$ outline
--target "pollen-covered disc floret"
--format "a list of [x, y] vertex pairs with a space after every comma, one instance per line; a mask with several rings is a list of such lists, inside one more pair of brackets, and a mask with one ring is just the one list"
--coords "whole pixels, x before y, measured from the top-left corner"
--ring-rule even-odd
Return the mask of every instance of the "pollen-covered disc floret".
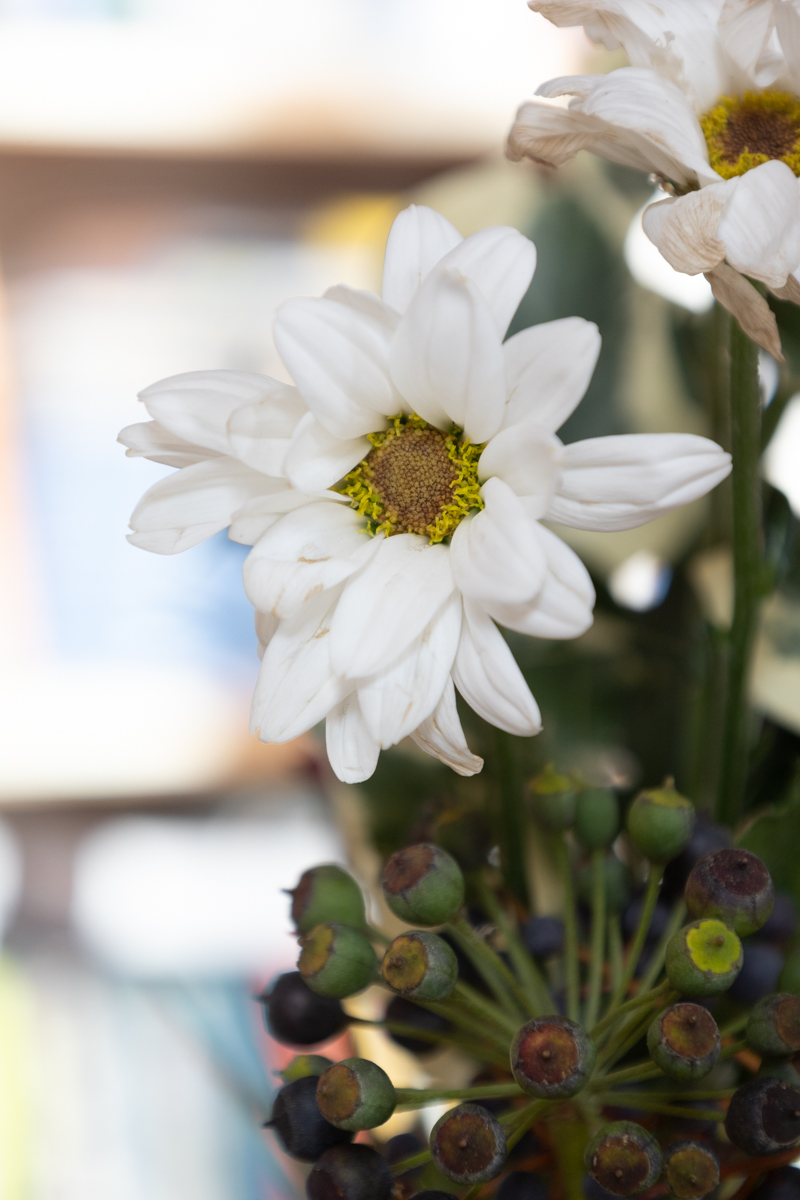
[[742, 174], [773, 159], [784, 162], [796, 175], [800, 175], [800, 98], [788, 92], [769, 90], [764, 92], [746, 91], [743, 97], [722, 96], [714, 107], [701, 116], [700, 121], [708, 147], [710, 164], [725, 180]]
[[367, 435], [373, 448], [337, 489], [350, 498], [351, 504], [361, 516], [366, 516], [368, 533], [400, 534], [409, 533], [427, 536], [432, 544], [447, 539], [469, 512], [483, 509], [484, 504], [479, 492], [478, 463], [484, 445], [473, 445], [455, 425], [449, 433], [444, 433], [417, 416], [399, 414], [388, 430]]

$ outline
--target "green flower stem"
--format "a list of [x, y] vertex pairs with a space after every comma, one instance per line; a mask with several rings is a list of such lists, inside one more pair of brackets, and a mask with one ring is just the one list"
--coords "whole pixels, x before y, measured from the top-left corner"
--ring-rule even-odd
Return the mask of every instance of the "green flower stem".
[[657, 1078], [664, 1077], [663, 1071], [653, 1061], [645, 1061], [606, 1075], [602, 1077], [595, 1083], [590, 1083], [589, 1087], [591, 1091], [598, 1090], [605, 1091], [609, 1088], [617, 1085], [650, 1080]]
[[591, 954], [588, 991], [584, 1024], [588, 1028], [592, 1028], [597, 1022], [601, 1000], [605, 946], [606, 906], [605, 883], [605, 849], [601, 847], [592, 850], [592, 909]]
[[509, 956], [520, 982], [526, 1009], [531, 1016], [543, 1015], [554, 1012], [556, 1008], [546, 981], [520, 938], [515, 924], [501, 904], [484, 878], [480, 877], [476, 881], [480, 898], [488, 914], [503, 936]]
[[747, 1048], [747, 1042], [745, 1038], [722, 1049], [720, 1056], [721, 1059], [725, 1059], [733, 1057]]
[[574, 889], [567, 845], [565, 837], [561, 834], [555, 841], [558, 869], [563, 890], [563, 915], [565, 930], [565, 945], [567, 1016], [574, 1021], [579, 1021], [579, 990], [580, 986], [577, 924]]
[[507, 1137], [507, 1148], [509, 1152], [515, 1147], [535, 1121], [553, 1107], [553, 1102], [539, 1099], [528, 1104], [523, 1110], [517, 1110], [516, 1115], [519, 1119], [513, 1131]]
[[526, 908], [530, 908], [525, 858], [526, 830], [523, 783], [520, 776], [514, 739], [507, 732], [497, 729], [496, 742], [500, 774], [501, 858], [503, 878], [508, 889]]
[[652, 987], [663, 967], [668, 943], [684, 922], [686, 914], [686, 907], [684, 902], [681, 898], [674, 905], [667, 925], [653, 953], [647, 968], [640, 981], [640, 986], [643, 990]]
[[734, 595], [733, 622], [728, 641], [727, 668], [727, 688], [716, 812], [717, 820], [731, 826], [736, 825], [743, 809], [749, 754], [749, 720], [748, 689], [750, 663], [755, 637], [759, 602], [763, 589], [760, 456], [761, 452], [761, 410], [758, 374], [758, 349], [734, 320], [731, 324], [731, 367], [730, 390], [732, 470]]
[[476, 1101], [483, 1099], [510, 1098], [525, 1095], [516, 1083], [500, 1083], [457, 1089], [395, 1089], [397, 1106], [412, 1107], [421, 1107], [443, 1100], [456, 1100], [461, 1102]]
[[433, 1159], [430, 1150], [425, 1150], [391, 1165], [392, 1175], [399, 1176], [409, 1171], [428, 1164]]
[[726, 1115], [718, 1110], [699, 1110], [678, 1105], [672, 1105], [643, 1098], [638, 1093], [623, 1093], [613, 1092], [608, 1094], [596, 1094], [595, 1099], [604, 1106], [612, 1106], [624, 1109], [642, 1110], [662, 1115], [683, 1117], [695, 1120], [724, 1121]]
[[507, 1016], [515, 1021], [518, 1028], [526, 1010], [524, 1001], [525, 999], [518, 982], [501, 958], [484, 939], [477, 935], [472, 926], [465, 920], [459, 917], [447, 924], [446, 928], [456, 940], [471, 960]]
[[732, 1087], [727, 1089], [672, 1091], [665, 1092], [655, 1091], [630, 1092], [626, 1094], [627, 1098], [635, 1098], [647, 1102], [652, 1101], [659, 1104], [665, 1101], [682, 1101], [728, 1099], [736, 1089]]
[[548, 1130], [555, 1155], [562, 1188], [562, 1194], [566, 1200], [584, 1200], [583, 1181], [585, 1172], [584, 1161], [584, 1152], [589, 1139], [589, 1131], [583, 1119], [574, 1118], [565, 1120], [553, 1120], [548, 1123]]
[[476, 1200], [480, 1193], [484, 1185], [480, 1183], [475, 1185], [464, 1195], [464, 1200]]
[[487, 1042], [477, 1046], [474, 1037], [459, 1036], [453, 1033], [437, 1033], [419, 1029], [415, 1026], [391, 1020], [375, 1021], [350, 1018], [350, 1023], [384, 1029], [387, 1033], [431, 1043], [432, 1046], [450, 1046], [471, 1054], [478, 1054], [482, 1058], [501, 1066], [508, 1066], [508, 1054]]
[[632, 979], [641, 954], [652, 919], [658, 895], [662, 871], [660, 866], [650, 863], [647, 886], [643, 907], [639, 922], [625, 966], [620, 984], [612, 995], [608, 1013], [613, 1012], [620, 1004]]
[[720, 1030], [720, 1036], [723, 1040], [727, 1037], [732, 1036], [739, 1032], [746, 1027], [749, 1019], [749, 1013], [745, 1013], [735, 1018]]
[[667, 981], [658, 987], [641, 992], [631, 999], [620, 1005], [613, 1011], [609, 1012], [605, 1017], [590, 1028], [591, 1035], [595, 1041], [615, 1023], [620, 1019], [639, 1009], [644, 1005], [652, 1005], [664, 995], [670, 988], [669, 982]]
[[488, 1040], [507, 1058], [511, 1036], [504, 1022], [503, 1014], [490, 1002], [479, 996], [480, 1004], [475, 1006], [470, 996], [465, 1002], [463, 997], [458, 996], [458, 990], [467, 986], [459, 982], [447, 1001], [440, 1002], [426, 1001], [416, 1001], [423, 1007], [449, 1020], [472, 1038], [476, 1038], [483, 1042]]
[[392, 939], [377, 928], [367, 924], [364, 928], [364, 932], [368, 938], [382, 945], [387, 946], [390, 944]]
[[610, 970], [612, 993], [620, 986], [623, 972], [623, 944], [620, 917], [619, 913], [611, 913], [608, 919], [608, 938]]
[[463, 981], [458, 981], [451, 995], [470, 1015], [476, 1017], [480, 1021], [488, 1021], [492, 1023], [494, 1030], [506, 1034], [510, 1040], [515, 1036], [520, 1026], [521, 1021], [508, 1016], [497, 1006], [482, 996], [479, 992]]
[[642, 1015], [641, 1011], [634, 1014], [614, 1036], [598, 1057], [598, 1068], [600, 1073], [628, 1053], [645, 1034], [653, 1017], [654, 1013], [672, 1003], [678, 998], [678, 994], [673, 988], [662, 994]]

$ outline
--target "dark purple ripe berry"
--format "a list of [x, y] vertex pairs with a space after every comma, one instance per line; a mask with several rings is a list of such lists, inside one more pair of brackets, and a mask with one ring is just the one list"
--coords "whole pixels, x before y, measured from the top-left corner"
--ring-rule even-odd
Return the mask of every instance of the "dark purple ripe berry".
[[522, 927], [522, 937], [529, 952], [534, 958], [544, 961], [562, 952], [565, 938], [564, 924], [561, 918], [556, 916], [541, 916], [529, 919]]
[[702, 817], [698, 817], [689, 840], [681, 853], [666, 866], [662, 880], [661, 896], [670, 902], [682, 896], [687, 879], [696, 862], [707, 853], [731, 846], [732, 836], [730, 829], [715, 825]]
[[390, 1200], [393, 1186], [393, 1176], [387, 1160], [370, 1147], [362, 1144], [337, 1146], [325, 1152], [313, 1166], [306, 1181], [306, 1193], [309, 1200]]
[[361, 929], [365, 923], [365, 910], [363, 896], [357, 883], [347, 872], [333, 864], [324, 864], [305, 871], [301, 876], [296, 888], [288, 893], [292, 896], [291, 916], [299, 934], [305, 934], [319, 924], [334, 921], [341, 922]]
[[777, 892], [775, 902], [772, 913], [759, 932], [762, 939], [772, 943], [782, 944], [792, 938], [797, 929], [798, 923], [797, 907], [792, 897], [785, 893]]
[[414, 1037], [415, 1030], [422, 1034], [427, 1033], [433, 1035], [447, 1034], [452, 1028], [451, 1024], [447, 1019], [400, 996], [394, 996], [386, 1008], [385, 1017], [386, 1022], [407, 1027], [409, 1031], [401, 1033], [391, 1029], [386, 1030], [391, 1040], [410, 1052], [420, 1056], [436, 1052], [441, 1048], [441, 1043], [433, 1037], [429, 1040], [421, 1036]]
[[800, 1092], [780, 1080], [770, 1077], [757, 1077], [745, 1083], [734, 1092], [725, 1120], [725, 1128], [730, 1141], [747, 1155], [758, 1156], [772, 1153], [792, 1147], [800, 1138]]
[[599, 1185], [616, 1196], [629, 1197], [638, 1195], [653, 1185], [660, 1176], [662, 1168], [662, 1157], [657, 1141], [642, 1127], [630, 1121], [620, 1121], [605, 1126], [590, 1142], [585, 1152], [584, 1160], [588, 1171]]
[[479, 1105], [467, 1103], [451, 1110], [438, 1120], [430, 1135], [430, 1148], [434, 1163], [445, 1177], [459, 1184], [470, 1185], [486, 1182], [497, 1177], [502, 1171], [507, 1155], [505, 1134], [501, 1126], [487, 1110]]
[[444, 1192], [437, 1190], [431, 1190], [430, 1189], [420, 1192], [414, 1193], [412, 1200], [453, 1200], [453, 1194]]
[[522, 1171], [513, 1171], [503, 1179], [495, 1195], [495, 1200], [547, 1200], [548, 1190], [545, 1182], [541, 1175]]
[[768, 870], [761, 860], [745, 849], [727, 848], [709, 853], [700, 859], [690, 873], [685, 890], [685, 898], [689, 914], [694, 918], [714, 917], [729, 925], [740, 937], [752, 934], [766, 922], [772, 911], [775, 900], [775, 890]]
[[751, 1194], [751, 1200], [800, 1200], [800, 1170], [793, 1166], [785, 1166], [768, 1172], [763, 1181]]
[[271, 1119], [265, 1127], [274, 1129], [287, 1153], [300, 1161], [312, 1162], [330, 1148], [352, 1141], [353, 1133], [335, 1127], [326, 1120], [320, 1111], [316, 1101], [317, 1077], [309, 1076], [288, 1084], [279, 1091], [274, 1102]]
[[749, 1047], [762, 1056], [788, 1056], [800, 1052], [800, 998], [791, 993], [780, 993], [762, 998], [751, 1011], [746, 1030], [746, 1039]]
[[396, 852], [388, 861], [383, 871], [382, 886], [387, 904], [394, 914], [407, 923], [426, 927], [440, 925], [452, 919], [463, 905], [464, 895], [464, 879], [456, 860], [439, 847], [431, 844], [418, 844]]
[[267, 1030], [276, 1040], [286, 1045], [309, 1046], [324, 1042], [341, 1032], [348, 1025], [348, 1019], [337, 999], [317, 995], [306, 984], [298, 971], [281, 974], [271, 988], [258, 997]]
[[656, 1016], [648, 1030], [647, 1041], [651, 1058], [670, 1077], [681, 1080], [700, 1079], [709, 1073], [719, 1058], [721, 1047], [720, 1034], [714, 1018], [703, 1006], [683, 1001], [672, 1006]]
[[[729, 998], [742, 1005], [751, 1005], [777, 989], [784, 962], [782, 954], [776, 947], [754, 939], [743, 944], [743, 961], [741, 970], [728, 992]], [[782, 990], [792, 991], [791, 987]]]
[[719, 1163], [711, 1148], [705, 1143], [687, 1140], [673, 1143], [664, 1151], [664, 1178], [670, 1193], [677, 1200], [701, 1200], [713, 1190], [719, 1182]]
[[588, 1033], [577, 1023], [565, 1017], [554, 1015], [529, 1020], [518, 1032], [512, 1044], [510, 1057], [512, 1073], [519, 1086], [530, 1095], [548, 1099], [561, 1099], [573, 1096], [583, 1088], [595, 1066], [596, 1048]]

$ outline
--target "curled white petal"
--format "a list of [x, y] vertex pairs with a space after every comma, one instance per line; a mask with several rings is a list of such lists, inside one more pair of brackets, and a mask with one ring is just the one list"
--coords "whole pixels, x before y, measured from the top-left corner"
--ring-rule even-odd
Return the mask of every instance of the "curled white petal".
[[772, 287], [784, 286], [788, 275], [800, 265], [800, 182], [785, 163], [773, 160], [750, 170], [736, 180], [736, 187], [729, 199], [721, 218], [717, 233], [726, 248], [726, 259], [735, 269]]
[[330, 764], [337, 777], [344, 783], [355, 784], [367, 779], [374, 773], [381, 747], [368, 731], [362, 715], [357, 693], [353, 692], [330, 711], [326, 719], [326, 747]]
[[449, 221], [431, 208], [425, 206], [411, 205], [399, 214], [392, 225], [387, 242], [384, 263], [382, 293], [384, 301], [399, 313], [404, 313], [420, 286], [434, 266], [452, 249], [462, 241], [461, 235]]
[[545, 573], [545, 558], [541, 546], [536, 523], [527, 514], [522, 502], [507, 484], [497, 477], [487, 480], [480, 491], [486, 506], [477, 515], [465, 519], [456, 529], [451, 542], [450, 557], [454, 581], [465, 597], [483, 603], [489, 603], [496, 600], [513, 603], [531, 600], [541, 588]]
[[601, 347], [599, 330], [595, 324], [578, 317], [570, 317], [530, 327], [519, 332], [505, 342], [503, 348], [505, 359], [508, 397], [502, 425], [503, 429], [534, 417], [545, 428], [554, 432], [566, 421], [583, 397], [594, 370]]
[[559, 482], [562, 445], [559, 439], [545, 429], [533, 418], [500, 432], [486, 446], [478, 462], [479, 479], [483, 482], [492, 477], [499, 477], [520, 497], [525, 497], [525, 510], [530, 517], [538, 518], [545, 513]]
[[312, 413], [307, 413], [298, 424], [284, 460], [284, 471], [294, 487], [310, 492], [327, 488], [345, 475], [370, 452], [371, 446], [367, 438], [340, 439], [329, 432]]
[[643, 212], [642, 223], [646, 234], [674, 269], [692, 275], [711, 270], [724, 259], [726, 251], [725, 243], [718, 237], [718, 228], [731, 188], [737, 182], [732, 180], [709, 186], [681, 197], [667, 199], [651, 205]]
[[572, 639], [584, 633], [592, 624], [595, 594], [589, 573], [577, 555], [549, 529], [539, 525], [539, 532], [547, 563], [547, 571], [542, 589], [534, 600], [526, 604], [495, 603], [489, 609], [491, 616], [501, 624], [517, 632], [536, 637], [554, 639]]
[[532, 280], [536, 263], [536, 249], [531, 241], [514, 228], [501, 226], [484, 229], [463, 240], [441, 260], [440, 269], [454, 271], [475, 285], [485, 300], [494, 319], [500, 338], [504, 336], [513, 317]]
[[453, 684], [449, 679], [433, 714], [411, 734], [411, 738], [423, 751], [447, 765], [459, 775], [470, 776], [480, 772], [484, 761], [470, 751], [463, 733], [457, 713]]
[[339, 494], [330, 492], [317, 493], [312, 495], [293, 490], [284, 480], [276, 481], [284, 486], [280, 489], [254, 497], [246, 502], [232, 517], [228, 533], [230, 540], [245, 545], [254, 545], [282, 515], [309, 504], [317, 503], [324, 499], [339, 503], [344, 500]]
[[226, 423], [231, 453], [250, 466], [269, 475], [278, 476], [284, 474], [283, 463], [292, 436], [298, 423], [308, 411], [296, 388], [281, 384], [276, 386], [272, 394], [255, 403], [244, 405], [234, 410]]
[[541, 730], [541, 717], [537, 704], [526, 683], [510, 649], [492, 620], [477, 604], [465, 599], [460, 639], [452, 673], [456, 687], [467, 702], [484, 720], [516, 736], [533, 736]]
[[211, 450], [205, 447], [187, 442], [163, 427], [155, 420], [128, 425], [119, 433], [117, 441], [126, 446], [126, 457], [145, 457], [153, 461], [166, 465], [180, 468], [220, 456], [220, 452]]

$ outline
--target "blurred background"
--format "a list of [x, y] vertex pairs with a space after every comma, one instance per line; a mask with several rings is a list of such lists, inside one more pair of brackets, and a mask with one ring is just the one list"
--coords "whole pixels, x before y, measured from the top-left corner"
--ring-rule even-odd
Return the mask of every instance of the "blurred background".
[[[639, 213], [653, 192], [646, 178], [583, 157], [557, 174], [504, 161], [501, 148], [517, 105], [549, 76], [617, 66], [576, 31], [556, 31], [518, 0], [141, 0], [0, 0], [0, 928], [0, 1200], [290, 1200], [302, 1191], [297, 1171], [260, 1130], [286, 1053], [264, 1035], [251, 993], [295, 961], [284, 889], [315, 861], [346, 861], [369, 886], [387, 849], [446, 826], [459, 853], [485, 841], [496, 782], [491, 771], [465, 782], [401, 746], [361, 791], [335, 786], [314, 734], [279, 748], [259, 745], [248, 736], [248, 705], [258, 665], [251, 613], [239, 581], [245, 549], [221, 535], [175, 559], [145, 554], [124, 541], [128, 517], [142, 492], [170, 469], [124, 455], [116, 433], [141, 417], [136, 391], [177, 372], [228, 366], [286, 377], [271, 340], [272, 311], [288, 295], [315, 294], [338, 282], [377, 288], [391, 220], [410, 201], [436, 206], [466, 235], [488, 224], [514, 224], [537, 242], [540, 267], [512, 329], [574, 313], [599, 322], [605, 349], [586, 400], [561, 433], [565, 440], [626, 431], [684, 430], [726, 436], [714, 414], [711, 296], [705, 282], [673, 274], [642, 235]], [[585, 637], [567, 645], [511, 641], [544, 712], [545, 734], [520, 752], [520, 771], [550, 759], [625, 790], [672, 773], [700, 804], [713, 793], [703, 751], [716, 727], [702, 700], [731, 604], [723, 493], [630, 534], [563, 534], [585, 558], [599, 586], [598, 621]], [[795, 780], [800, 728], [800, 576], [793, 537], [800, 504], [800, 401], [795, 401], [800, 336], [783, 310], [788, 366], [762, 361], [764, 403], [775, 405], [768, 465], [773, 561], [783, 583], [764, 620], [754, 691], [763, 719], [760, 795], [779, 805], [769, 816], [800, 834]], [[491, 754], [493, 733], [473, 718], [467, 730], [475, 751]], [[393, 1061], [395, 1083], [422, 1084], [416, 1059]]]

